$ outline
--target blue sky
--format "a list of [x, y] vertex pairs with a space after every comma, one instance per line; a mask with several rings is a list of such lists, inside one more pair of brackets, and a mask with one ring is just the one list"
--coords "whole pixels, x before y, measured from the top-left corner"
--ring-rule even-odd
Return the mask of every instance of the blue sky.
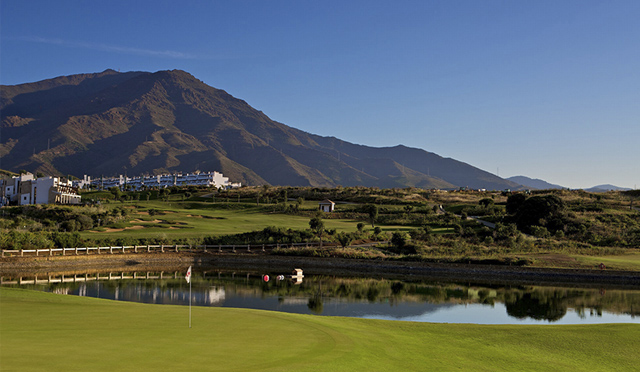
[[633, 188], [640, 184], [640, 1], [455, 1], [157, 1], [0, 1], [0, 83], [11, 85], [78, 73], [97, 72], [110, 68], [123, 71], [185, 70], [208, 84], [244, 100], [276, 121], [319, 135], [333, 136], [355, 143], [381, 147], [405, 144], [459, 160], [504, 177], [523, 175], [574, 188], [606, 183]]

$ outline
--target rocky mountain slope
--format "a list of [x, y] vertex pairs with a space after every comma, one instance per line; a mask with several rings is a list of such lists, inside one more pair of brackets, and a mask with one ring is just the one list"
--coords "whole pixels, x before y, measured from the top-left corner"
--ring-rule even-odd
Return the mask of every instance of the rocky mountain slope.
[[1, 117], [0, 168], [16, 171], [22, 169], [49, 174], [107, 176], [122, 174], [133, 175], [180, 171], [221, 171], [233, 181], [253, 185], [350, 186], [448, 188], [463, 187], [495, 189], [518, 188], [516, 184], [462, 162], [440, 156], [420, 149], [401, 146], [378, 148], [352, 144], [333, 137], [323, 137], [304, 132], [272, 120], [263, 113], [223, 91], [209, 86], [184, 71], [134, 72], [120, 73], [110, 69], [101, 73], [66, 76], [33, 83], [1, 87], [0, 102]]

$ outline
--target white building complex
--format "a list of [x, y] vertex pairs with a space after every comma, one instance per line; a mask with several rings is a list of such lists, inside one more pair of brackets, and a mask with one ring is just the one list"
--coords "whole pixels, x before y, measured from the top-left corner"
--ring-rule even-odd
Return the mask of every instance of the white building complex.
[[4, 179], [0, 180], [0, 206], [12, 204], [15, 205], [40, 204], [76, 204], [80, 203], [81, 199], [71, 181], [58, 177], [52, 177], [52, 176], [36, 178], [31, 173], [28, 173], [8, 179]]
[[201, 186], [221, 188], [225, 189], [230, 188], [240, 187], [241, 183], [230, 183], [228, 177], [224, 177], [222, 173], [216, 172], [202, 172], [198, 173], [189, 173], [165, 174], [150, 176], [130, 177], [119, 175], [118, 177], [90, 179], [92, 178], [85, 175], [82, 180], [74, 181], [74, 187], [83, 188], [94, 187], [100, 189], [108, 189], [112, 187], [117, 187], [121, 189], [139, 190], [145, 188], [156, 187], [161, 188], [175, 186]]

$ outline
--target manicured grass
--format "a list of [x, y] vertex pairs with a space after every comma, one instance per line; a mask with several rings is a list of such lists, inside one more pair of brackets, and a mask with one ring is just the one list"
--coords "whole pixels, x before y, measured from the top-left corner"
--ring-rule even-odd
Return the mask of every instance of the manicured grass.
[[18, 289], [1, 288], [0, 293], [0, 363], [2, 370], [39, 371], [161, 370], [184, 371], [216, 370], [221, 371], [396, 371], [419, 370], [448, 371], [494, 371], [498, 370], [529, 371], [631, 371], [640, 366], [640, 324], [558, 326], [495, 326], [417, 323], [302, 315], [241, 309], [193, 307], [193, 328], [188, 329], [188, 307], [140, 304], [51, 294]]
[[[162, 236], [170, 238], [183, 238], [235, 234], [261, 230], [267, 227], [272, 226], [296, 229], [308, 229], [310, 217], [306, 217], [279, 213], [267, 213], [258, 206], [248, 206], [236, 209], [222, 209], [223, 202], [216, 206], [206, 203], [145, 201], [126, 203], [122, 206], [138, 205], [146, 208], [155, 209], [163, 213], [151, 216], [137, 213], [145, 209], [130, 208], [131, 212], [127, 219], [132, 220], [139, 219], [143, 222], [130, 222], [117, 227], [145, 226], [143, 229], [126, 229], [122, 231], [84, 231], [80, 233], [83, 238], [117, 238], [124, 237], [147, 238]], [[362, 221], [339, 219], [324, 219], [326, 229], [334, 229], [338, 231], [353, 232], [357, 230], [357, 224]], [[382, 231], [409, 230], [408, 226], [381, 226]], [[160, 223], [153, 223], [154, 220], [160, 220]], [[195, 205], [199, 208], [190, 208]], [[189, 209], [183, 208], [189, 205]]]
[[607, 269], [624, 270], [640, 271], [640, 253], [633, 254], [628, 254], [613, 256], [575, 256], [577, 260], [583, 264], [583, 265], [595, 268], [602, 262], [606, 265]]

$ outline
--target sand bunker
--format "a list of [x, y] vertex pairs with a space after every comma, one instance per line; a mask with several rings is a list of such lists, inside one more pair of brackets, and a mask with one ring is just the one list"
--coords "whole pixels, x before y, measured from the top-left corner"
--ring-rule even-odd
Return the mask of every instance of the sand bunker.
[[96, 233], [103, 233], [120, 232], [126, 230], [131, 230], [144, 229], [145, 227], [146, 226], [139, 225], [135, 225], [133, 226], [132, 226], [124, 228], [108, 228], [103, 231], [100, 231], [92, 230], [89, 232]]

